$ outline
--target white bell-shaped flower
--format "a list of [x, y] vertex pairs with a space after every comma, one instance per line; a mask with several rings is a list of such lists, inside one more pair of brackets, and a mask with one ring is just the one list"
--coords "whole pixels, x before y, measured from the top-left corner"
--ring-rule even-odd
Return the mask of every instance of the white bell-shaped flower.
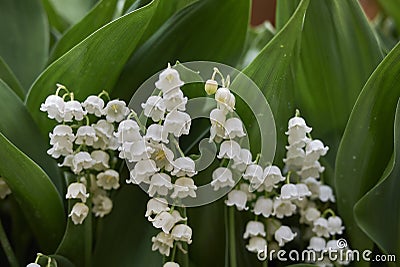
[[336, 216], [332, 216], [328, 218], [328, 229], [330, 234], [332, 235], [339, 234], [339, 235], [343, 233], [344, 227], [342, 224], [342, 220], [340, 217]]
[[165, 199], [161, 198], [153, 198], [149, 200], [147, 204], [147, 209], [145, 215], [145, 217], [149, 217], [155, 214], [156, 215], [164, 211], [169, 211], [170, 209], [168, 206], [167, 202]]
[[198, 173], [197, 172], [195, 169], [195, 163], [191, 158], [187, 157], [181, 157], [174, 160], [172, 164], [174, 168], [171, 174], [178, 177], [186, 176], [191, 177]]
[[196, 191], [198, 187], [194, 184], [194, 180], [190, 178], [185, 177], [181, 177], [176, 180], [174, 186], [174, 190], [172, 194], [171, 193], [171, 198], [185, 198], [189, 196], [195, 199], [196, 195], [195, 189]]
[[68, 187], [66, 197], [66, 199], [79, 199], [83, 202], [86, 202], [86, 200], [89, 196], [89, 193], [87, 193], [86, 186], [82, 183], [74, 182], [76, 183], [71, 183]]
[[151, 124], [147, 129], [145, 137], [144, 135], [145, 140], [150, 140], [156, 143], [162, 142], [167, 144], [168, 142], [169, 144], [168, 136], [168, 132], [163, 129], [165, 128], [161, 125], [157, 124]]
[[287, 146], [288, 150], [286, 154], [286, 158], [283, 159], [283, 161], [286, 165], [286, 167], [290, 170], [299, 170], [302, 168], [304, 161], [305, 157], [305, 153], [303, 149], [302, 148], [292, 147], [288, 147]]
[[236, 137], [243, 137], [246, 135], [243, 129], [243, 125], [242, 121], [238, 118], [231, 118], [225, 121], [225, 138], [228, 139], [232, 139]]
[[208, 95], [210, 95], [215, 94], [218, 88], [218, 84], [215, 80], [211, 79], [210, 79], [206, 81], [205, 86], [205, 90]]
[[212, 178], [211, 185], [215, 191], [219, 190], [220, 188], [227, 187], [232, 187], [235, 185], [235, 181], [233, 180], [233, 176], [232, 171], [227, 168], [223, 167], [218, 167], [220, 168], [215, 169], [212, 174]]
[[250, 190], [250, 185], [246, 183], [240, 183], [239, 186], [239, 190], [245, 193], [247, 197], [247, 201], [251, 201], [255, 199], [256, 197], [256, 195], [253, 190]]
[[288, 200], [284, 200], [276, 198], [274, 201], [273, 210], [273, 215], [280, 219], [281, 219], [284, 217], [288, 217], [293, 215], [296, 210], [296, 205], [295, 205], [290, 201]]
[[295, 185], [297, 189], [298, 195], [298, 199], [300, 200], [304, 198], [304, 197], [308, 197], [312, 195], [312, 193], [308, 188], [306, 184], [302, 183], [299, 183]]
[[150, 185], [148, 191], [149, 196], [152, 197], [156, 194], [163, 196], [167, 196], [169, 189], [170, 191], [173, 187], [173, 186], [171, 182], [171, 178], [168, 174], [164, 173], [156, 173], [151, 177], [150, 181]]
[[186, 110], [186, 106], [188, 99], [188, 98], [184, 96], [183, 92], [180, 90], [176, 90], [172, 92], [167, 94], [165, 94], [163, 95], [163, 99], [166, 110], [170, 112], [170, 111], [177, 110], [184, 111]]
[[281, 170], [276, 166], [268, 166], [264, 169], [264, 173], [263, 174], [265, 178], [264, 179], [264, 187], [267, 192], [271, 192], [273, 189], [277, 187], [277, 184], [285, 180], [286, 178], [283, 176], [282, 175]]
[[227, 140], [229, 141], [225, 141], [221, 144], [219, 154], [216, 156], [220, 159], [224, 158], [231, 159], [237, 159], [240, 155], [241, 151], [241, 147], [240, 146], [236, 141], [232, 140]]
[[130, 142], [140, 141], [142, 138], [140, 134], [140, 128], [137, 122], [133, 120], [129, 119], [120, 122], [118, 127], [118, 131], [113, 135], [117, 138], [119, 143]]
[[72, 160], [72, 169], [75, 174], [77, 174], [81, 172], [83, 170], [90, 169], [93, 165], [94, 162], [93, 161], [89, 153], [87, 152], [82, 152], [82, 151], [75, 154]]
[[129, 113], [129, 108], [127, 107], [125, 102], [121, 100], [113, 100], [109, 101], [104, 109], [104, 113], [106, 116], [106, 120], [111, 123], [115, 122], [119, 122], [125, 119], [125, 118]]
[[261, 214], [266, 218], [270, 217], [273, 211], [273, 203], [272, 199], [263, 197], [259, 197], [255, 203], [253, 212], [254, 212], [255, 215], [259, 215]]
[[319, 218], [313, 222], [313, 226], [312, 230], [316, 235], [320, 237], [323, 236], [327, 238], [329, 237], [329, 228], [327, 219], [326, 219], [322, 217]]
[[290, 227], [286, 226], [282, 226], [278, 228], [274, 234], [275, 239], [280, 247], [284, 246], [285, 244], [293, 240], [297, 235], [297, 233], [293, 233]]
[[94, 142], [98, 140], [98, 137], [96, 136], [96, 132], [93, 127], [89, 126], [82, 126], [78, 128], [76, 135], [75, 143], [79, 145], [83, 144], [85, 145], [92, 146]]
[[104, 100], [97, 96], [93, 95], [89, 96], [88, 96], [86, 100], [83, 102], [82, 106], [84, 107], [88, 114], [93, 114], [97, 117], [101, 117], [103, 114], [104, 104], [105, 106]]
[[93, 207], [92, 211], [95, 215], [97, 217], [101, 217], [101, 218], [110, 213], [113, 207], [113, 203], [111, 199], [105, 195], [95, 195], [93, 198], [92, 203], [93, 201]]
[[250, 237], [258, 236], [262, 236], [265, 237], [266, 235], [265, 229], [264, 228], [264, 224], [258, 221], [249, 221], [246, 226], [246, 230], [243, 236], [244, 239], [246, 239]]
[[232, 168], [240, 172], [244, 172], [248, 166], [252, 163], [252, 156], [251, 152], [247, 149], [246, 148], [242, 148], [240, 151], [240, 152], [239, 156], [234, 158], [234, 163], [232, 164]]
[[156, 122], [161, 120], [164, 119], [165, 109], [166, 109], [164, 101], [161, 96], [151, 96], [147, 99], [146, 103], [142, 103], [141, 106], [143, 110], [145, 116], [150, 118], [154, 121]]
[[236, 207], [239, 211], [244, 210], [248, 210], [248, 207], [246, 206], [247, 200], [247, 194], [244, 192], [240, 190], [233, 190], [228, 193], [228, 198], [225, 202], [226, 205], [229, 206], [236, 206]]
[[311, 238], [309, 242], [309, 246], [306, 248], [312, 250], [319, 252], [323, 250], [325, 250], [326, 246], [326, 242], [324, 238], [314, 236], [314, 237]]
[[320, 173], [324, 172], [325, 168], [321, 166], [321, 165], [318, 161], [314, 161], [316, 162], [313, 162], [303, 166], [301, 170], [297, 173], [303, 178], [301, 179], [305, 179], [309, 177], [313, 177], [318, 178], [320, 175]]
[[259, 237], [251, 237], [249, 240], [248, 246], [247, 244], [246, 246], [247, 250], [254, 253], [258, 253], [260, 251], [264, 251], [267, 246], [267, 242], [266, 242], [265, 238]]
[[156, 215], [154, 219], [150, 217], [148, 218], [152, 223], [155, 228], [157, 228], [162, 229], [165, 233], [169, 234], [172, 228], [174, 227], [175, 223], [175, 219], [173, 215], [171, 215], [171, 213], [163, 211], [163, 212], [160, 213]]
[[83, 108], [80, 102], [79, 102], [75, 100], [73, 100], [65, 102], [64, 111], [64, 121], [67, 122], [72, 122], [74, 118], [77, 121], [81, 121], [87, 113]]
[[161, 89], [164, 94], [169, 93], [173, 90], [180, 87], [184, 85], [184, 83], [180, 78], [178, 71], [174, 69], [169, 66], [169, 67], [160, 73], [159, 78], [155, 83], [156, 88]]
[[309, 177], [303, 181], [307, 186], [311, 193], [311, 199], [313, 199], [318, 198], [320, 194], [320, 190], [321, 182], [312, 177]]
[[164, 169], [169, 172], [173, 170], [173, 166], [172, 164], [174, 160], [174, 152], [164, 145], [156, 145], [158, 146], [153, 146], [155, 150], [152, 154], [151, 157], [155, 162], [157, 167], [161, 169], [165, 168]]
[[40, 267], [42, 266], [36, 263], [30, 263], [25, 267]]
[[171, 232], [171, 234], [174, 240], [186, 242], [186, 243], [191, 244], [192, 242], [191, 237], [192, 239], [192, 230], [188, 225], [182, 224], [177, 224], [179, 225], [175, 225]]
[[93, 164], [92, 169], [96, 170], [97, 171], [101, 171], [110, 168], [109, 163], [110, 158], [109, 154], [104, 151], [100, 150], [96, 150], [91, 152], [91, 157], [93, 161]]
[[305, 161], [308, 162], [313, 162], [319, 160], [319, 159], [321, 156], [325, 156], [327, 152], [329, 149], [329, 147], [325, 146], [324, 145], [320, 140], [312, 140], [306, 144], [306, 154]]
[[4, 178], [0, 177], [0, 199], [5, 199], [7, 195], [11, 194], [12, 193], [9, 187], [5, 181]]
[[285, 200], [294, 200], [299, 198], [299, 193], [297, 188], [295, 184], [287, 183], [289, 184], [284, 184], [281, 188], [281, 192], [280, 199]]
[[291, 144], [295, 142], [305, 138], [307, 133], [310, 133], [312, 130], [312, 128], [308, 127], [304, 119], [300, 117], [294, 117], [289, 120], [288, 125], [288, 131], [285, 133], [293, 140], [289, 140], [289, 144]]
[[157, 234], [157, 236], [152, 237], [152, 243], [153, 241], [152, 250], [153, 251], [159, 250], [157, 251], [161, 252], [159, 253], [168, 257], [170, 255], [170, 251], [173, 246], [173, 241], [174, 241], [171, 235], [163, 232], [161, 232]]
[[243, 176], [244, 179], [249, 181], [253, 189], [255, 189], [259, 187], [264, 181], [263, 169], [260, 165], [254, 164], [252, 164], [248, 166]]
[[97, 186], [98, 186], [106, 190], [117, 189], [118, 189], [120, 185], [119, 182], [119, 174], [117, 171], [110, 169], [106, 170], [97, 174], [97, 182], [96, 180]]
[[143, 159], [145, 160], [138, 161], [135, 165], [133, 170], [131, 170], [130, 175], [130, 179], [125, 182], [130, 183], [138, 184], [143, 183], [149, 183], [150, 181], [150, 177], [154, 174], [159, 171], [159, 168], [157, 168], [156, 164], [153, 160], [149, 159]]
[[338, 240], [329, 240], [326, 244], [326, 248], [329, 252], [329, 250], [334, 250], [339, 251], [341, 249], [338, 245]]
[[191, 122], [191, 117], [187, 113], [175, 110], [174, 110], [167, 114], [167, 115], [165, 119], [164, 126], [164, 131], [168, 132], [169, 133], [173, 133], [175, 137], [179, 137], [182, 135], [188, 135], [190, 130]]
[[319, 199], [323, 202], [327, 202], [329, 201], [334, 203], [335, 201], [335, 197], [333, 193], [333, 191], [331, 187], [327, 185], [321, 185], [319, 188]]
[[210, 120], [211, 124], [210, 131], [210, 143], [211, 141], [220, 142], [225, 136], [225, 125], [226, 117], [225, 112], [219, 109], [213, 109], [210, 113]]
[[53, 132], [49, 134], [50, 140], [50, 144], [54, 146], [46, 152], [54, 158], [58, 158], [61, 156], [66, 156], [73, 153], [73, 143], [72, 143], [75, 139], [75, 137], [70, 126], [66, 125], [57, 125], [53, 130]]
[[89, 208], [84, 203], [78, 202], [73, 207], [69, 215], [67, 216], [71, 217], [72, 220], [75, 225], [78, 224], [82, 224], [84, 220], [87, 216], [89, 212]]
[[235, 97], [230, 91], [228, 88], [220, 88], [216, 91], [215, 95], [215, 99], [217, 102], [217, 107], [222, 110], [226, 112], [226, 113], [231, 112], [235, 109]]
[[301, 212], [302, 218], [301, 223], [306, 222], [304, 223], [310, 224], [312, 225], [314, 221], [320, 217], [321, 216], [321, 212], [317, 209], [314, 207], [308, 207], [306, 210]]
[[50, 119], [54, 119], [58, 122], [62, 122], [64, 119], [64, 110], [65, 104], [64, 99], [56, 95], [51, 95], [46, 98], [45, 103], [41, 104], [40, 110], [44, 112], [47, 112]]
[[120, 154], [119, 152], [119, 157], [123, 159], [127, 159], [130, 162], [137, 162], [142, 160], [149, 159], [154, 151], [154, 147], [153, 149], [143, 138], [142, 140], [131, 142], [124, 142], [120, 148], [119, 146]]
[[95, 129], [98, 140], [93, 144], [93, 148], [98, 149], [105, 150], [110, 148], [111, 143], [110, 141], [114, 138], [113, 134], [114, 130], [114, 128], [113, 124], [108, 122], [105, 120], [100, 120], [96, 123], [91, 126]]

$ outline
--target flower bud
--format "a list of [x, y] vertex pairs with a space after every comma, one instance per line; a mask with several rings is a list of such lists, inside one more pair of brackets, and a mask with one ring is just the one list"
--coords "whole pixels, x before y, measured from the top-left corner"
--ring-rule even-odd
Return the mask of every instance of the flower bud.
[[205, 86], [205, 90], [208, 95], [216, 94], [214, 93], [217, 91], [218, 87], [218, 83], [214, 80], [207, 80]]

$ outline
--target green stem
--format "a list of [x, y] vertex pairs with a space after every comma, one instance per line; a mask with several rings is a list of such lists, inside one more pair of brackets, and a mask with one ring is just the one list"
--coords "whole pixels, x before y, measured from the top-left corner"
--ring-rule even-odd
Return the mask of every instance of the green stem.
[[18, 267], [19, 265], [16, 257], [14, 253], [10, 243], [8, 239], [2, 224], [0, 219], [0, 242], [2, 246], [7, 258], [9, 262], [11, 267]]
[[230, 207], [229, 210], [229, 215], [228, 219], [229, 223], [229, 239], [230, 257], [230, 267], [237, 267], [236, 247], [235, 228], [235, 209], [234, 207]]
[[171, 261], [174, 262], [175, 260], [176, 252], [176, 248], [177, 246], [175, 241], [173, 248], [171, 257]]

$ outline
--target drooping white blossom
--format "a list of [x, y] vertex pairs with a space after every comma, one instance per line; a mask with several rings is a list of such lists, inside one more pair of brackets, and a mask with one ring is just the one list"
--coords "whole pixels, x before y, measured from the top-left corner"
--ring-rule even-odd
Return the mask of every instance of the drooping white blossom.
[[315, 237], [315, 236], [311, 238], [309, 242], [309, 246], [307, 248], [318, 252], [324, 250], [326, 247], [326, 243], [325, 239], [320, 237]]
[[319, 188], [319, 198], [322, 202], [326, 202], [330, 201], [331, 202], [335, 202], [335, 198], [333, 194], [333, 191], [331, 187], [327, 185], [321, 185]]
[[172, 194], [171, 193], [171, 198], [185, 198], [189, 196], [193, 198], [194, 198], [196, 197], [196, 193], [197, 187], [194, 183], [194, 180], [190, 178], [185, 177], [181, 177], [177, 179], [176, 180], [173, 187], [174, 190]]
[[246, 246], [247, 250], [254, 253], [258, 253], [260, 251], [264, 251], [267, 245], [265, 238], [259, 237], [251, 237], [249, 240], [248, 246], [247, 244]]
[[150, 185], [148, 191], [149, 196], [152, 197], [156, 194], [163, 196], [166, 196], [168, 193], [173, 187], [172, 183], [171, 182], [171, 178], [168, 174], [164, 173], [155, 173], [150, 179]]
[[89, 208], [84, 203], [78, 202], [73, 207], [69, 215], [71, 218], [74, 224], [82, 224], [84, 220], [87, 216], [89, 212]]
[[280, 219], [281, 219], [284, 217], [288, 217], [292, 215], [293, 215], [296, 210], [296, 205], [294, 205], [291, 201], [287, 200], [283, 200], [281, 199], [275, 198], [273, 208], [273, 215]]
[[188, 135], [190, 130], [191, 122], [191, 117], [187, 113], [176, 110], [174, 110], [169, 113], [166, 116], [164, 123], [164, 131], [174, 134], [175, 137], [179, 137], [182, 135]]
[[147, 209], [145, 215], [145, 217], [149, 217], [155, 214], [156, 215], [164, 211], [169, 211], [170, 209], [165, 199], [161, 198], [153, 198], [149, 200], [147, 204]]
[[252, 156], [251, 152], [247, 149], [242, 147], [238, 156], [234, 158], [234, 161], [232, 165], [232, 168], [239, 171], [240, 172], [244, 172], [248, 166], [252, 163]]
[[228, 198], [225, 202], [226, 205], [229, 206], [236, 206], [236, 207], [239, 211], [243, 210], [247, 210], [248, 208], [246, 205], [247, 201], [247, 197], [246, 193], [240, 190], [233, 190], [228, 193]]
[[264, 169], [264, 173], [263, 174], [265, 178], [264, 179], [264, 187], [267, 192], [271, 192], [273, 189], [277, 187], [277, 184], [285, 180], [286, 178], [283, 176], [282, 175], [281, 170], [276, 166], [268, 166]]
[[104, 100], [99, 97], [100, 96], [90, 95], [92, 96], [88, 96], [86, 100], [82, 103], [83, 108], [87, 111], [88, 114], [93, 114], [97, 117], [101, 117], [103, 114], [104, 104], [105, 106]]
[[231, 112], [235, 109], [235, 97], [230, 91], [228, 88], [224, 88], [222, 87], [218, 89], [215, 94], [215, 99], [217, 102], [217, 107], [222, 110], [224, 110], [226, 113]]
[[182, 224], [177, 224], [179, 225], [175, 225], [171, 232], [171, 234], [174, 240], [186, 242], [186, 243], [191, 244], [192, 242], [191, 237], [192, 239], [192, 230], [188, 225]]
[[76, 135], [75, 143], [79, 145], [83, 144], [85, 145], [92, 146], [98, 139], [97, 135], [96, 137], [96, 132], [94, 128], [90, 126], [82, 126], [78, 128]]
[[344, 229], [344, 226], [342, 225], [342, 221], [340, 217], [336, 216], [332, 216], [328, 218], [328, 229], [330, 234], [333, 235], [338, 234], [342, 234]]
[[109, 101], [104, 109], [104, 113], [106, 116], [106, 120], [111, 123], [115, 122], [119, 122], [123, 120], [129, 113], [129, 108], [127, 107], [125, 102], [121, 100], [112, 100], [110, 101]]
[[171, 174], [178, 177], [186, 176], [191, 177], [198, 173], [197, 172], [195, 169], [195, 163], [191, 158], [187, 157], [179, 157], [172, 162], [172, 164], [174, 168]]
[[313, 226], [312, 230], [316, 235], [320, 237], [322, 236], [328, 238], [329, 236], [329, 228], [327, 219], [326, 219], [322, 217], [319, 218], [313, 222]]
[[246, 230], [243, 236], [244, 239], [246, 239], [250, 237], [260, 236], [265, 237], [266, 235], [266, 234], [263, 223], [258, 221], [249, 221], [246, 226]]
[[168, 136], [168, 132], [163, 129], [165, 128], [161, 125], [157, 124], [151, 124], [147, 129], [146, 134], [144, 137], [145, 140], [150, 140], [156, 143], [162, 142], [163, 143], [167, 144], [169, 143]]
[[257, 189], [264, 181], [263, 169], [260, 165], [256, 164], [252, 164], [248, 166], [243, 176], [244, 179], [249, 181], [253, 189]]
[[66, 156], [73, 153], [73, 143], [72, 143], [75, 139], [75, 135], [74, 135], [71, 127], [67, 125], [58, 125], [53, 129], [53, 133], [49, 133], [50, 140], [50, 144], [54, 146], [46, 152], [54, 158], [58, 158], [61, 156]]
[[121, 144], [125, 142], [132, 142], [139, 141], [143, 138], [142, 137], [140, 133], [140, 128], [137, 122], [133, 120], [129, 119], [120, 122], [118, 126], [118, 131], [113, 135], [119, 140], [117, 141]]
[[171, 213], [164, 211], [155, 216], [154, 218], [149, 217], [149, 221], [151, 221], [154, 227], [157, 228], [162, 229], [165, 233], [169, 234], [172, 228], [174, 227], [175, 223], [175, 219], [173, 215], [171, 215]]
[[143, 182], [145, 183], [149, 183], [150, 181], [150, 177], [154, 174], [159, 171], [159, 169], [154, 161], [150, 159], [146, 159], [140, 161], [136, 163], [134, 168], [130, 173], [130, 179], [126, 181], [129, 183], [139, 184]]
[[115, 149], [117, 148], [113, 146], [113, 142], [112, 141], [115, 137], [113, 136], [114, 128], [113, 124], [105, 120], [101, 119], [96, 124], [92, 124], [92, 127], [95, 129], [98, 140], [93, 144], [93, 148], [98, 149], [104, 150], [109, 149]]
[[225, 121], [225, 138], [228, 139], [232, 139], [238, 137], [238, 138], [243, 137], [246, 135], [243, 129], [243, 125], [242, 121], [238, 118], [231, 118]]
[[232, 171], [227, 168], [223, 167], [218, 167], [220, 168], [215, 169], [212, 174], [212, 178], [211, 185], [215, 191], [219, 190], [220, 188], [227, 187], [232, 187], [235, 185], [235, 181], [233, 180], [233, 176]]
[[282, 247], [283, 246], [287, 243], [293, 240], [297, 235], [297, 233], [293, 233], [290, 227], [286, 226], [283, 225], [276, 230], [274, 234], [275, 239], [278, 243], [278, 245]]
[[178, 263], [174, 262], [167, 262], [162, 266], [165, 267], [180, 267], [180, 265]]
[[241, 151], [241, 147], [240, 146], [236, 141], [232, 140], [227, 140], [229, 141], [225, 141], [221, 144], [219, 153], [217, 156], [217, 158], [222, 159], [222, 158], [233, 159], [237, 159], [240, 155]]
[[117, 171], [110, 169], [109, 169], [99, 173], [97, 175], [97, 180], [96, 182], [97, 186], [98, 186], [106, 190], [114, 189], [118, 189], [120, 185], [119, 182], [119, 174]]
[[210, 131], [210, 142], [214, 141], [216, 142], [220, 142], [225, 136], [225, 125], [226, 117], [225, 112], [219, 109], [213, 109], [210, 113], [210, 120], [211, 124]]
[[165, 94], [171, 93], [174, 89], [175, 90], [184, 85], [184, 83], [180, 78], [178, 71], [174, 69], [169, 66], [169, 67], [160, 73], [159, 78], [155, 83], [156, 88], [160, 89]]
[[81, 151], [77, 153], [76, 153], [73, 158], [72, 161], [72, 169], [75, 174], [79, 174], [82, 170], [90, 169], [93, 165], [93, 160], [88, 152]]
[[103, 195], [99, 194], [94, 196], [92, 201], [93, 205], [93, 207], [92, 211], [95, 215], [97, 217], [101, 217], [101, 218], [110, 213], [113, 207], [113, 203], [111, 199], [105, 195]]
[[79, 102], [75, 100], [71, 100], [66, 102], [65, 101], [64, 110], [64, 121], [67, 122], [72, 122], [74, 118], [77, 121], [81, 121], [87, 113], [83, 108], [80, 102]]
[[174, 110], [176, 110], [185, 111], [186, 109], [187, 99], [188, 101], [187, 96], [186, 98], [181, 90], [176, 90], [176, 91], [166, 94], [163, 95], [163, 99], [166, 110], [170, 112]]
[[165, 118], [164, 117], [164, 116], [166, 108], [164, 100], [159, 96], [150, 96], [146, 101], [146, 102], [141, 104], [142, 108], [143, 108], [143, 112], [145, 116], [150, 118], [155, 122], [157, 122]]
[[49, 95], [46, 99], [44, 103], [41, 104], [40, 110], [44, 112], [47, 112], [50, 119], [54, 119], [58, 122], [62, 122], [64, 118], [64, 110], [65, 104], [64, 99], [56, 95]]
[[266, 218], [270, 217], [273, 211], [273, 203], [272, 199], [261, 196], [262, 197], [259, 197], [255, 203], [253, 212], [254, 212], [255, 215], [261, 215], [261, 214]]
[[101, 150], [95, 150], [90, 153], [93, 162], [92, 169], [96, 170], [97, 171], [101, 171], [110, 168], [109, 163], [110, 158], [109, 154]]
[[157, 236], [152, 237], [152, 243], [153, 241], [152, 250], [154, 251], [158, 250], [162, 255], [168, 256], [170, 255], [170, 251], [173, 246], [173, 241], [174, 241], [171, 235], [163, 232], [161, 232], [157, 234]]
[[86, 186], [82, 183], [74, 182], [76, 183], [71, 183], [68, 187], [66, 197], [66, 199], [79, 199], [83, 202], [86, 202], [86, 200], [89, 196], [89, 193], [87, 193]]

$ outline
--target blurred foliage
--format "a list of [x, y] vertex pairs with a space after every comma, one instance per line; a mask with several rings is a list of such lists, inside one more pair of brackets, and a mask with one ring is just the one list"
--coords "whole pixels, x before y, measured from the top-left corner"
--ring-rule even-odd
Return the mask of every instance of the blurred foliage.
[[[46, 96], [54, 92], [55, 84], [62, 83], [71, 88], [79, 100], [106, 89], [116, 96], [128, 101], [139, 85], [170, 62], [204, 60], [215, 61], [237, 67], [254, 80], [269, 103], [275, 119], [278, 142], [274, 163], [281, 166], [286, 142], [284, 133], [288, 120], [297, 107], [314, 128], [313, 133], [330, 146], [325, 180], [336, 188], [339, 212], [348, 227], [346, 234], [352, 249], [377, 247], [387, 253], [394, 253], [400, 258], [399, 236], [400, 212], [398, 196], [398, 155], [399, 109], [396, 105], [400, 96], [400, 47], [398, 43], [400, 32], [400, 0], [380, 0], [382, 12], [370, 23], [356, 0], [278, 0], [276, 30], [269, 24], [249, 28], [250, 0], [100, 0], [1, 0], [0, 8], [0, 99], [4, 101], [0, 107], [0, 173], [11, 187], [13, 194], [0, 203], [0, 213], [21, 266], [33, 260], [37, 251], [52, 254], [60, 266], [159, 266], [162, 258], [151, 250], [151, 237], [155, 232], [144, 217], [147, 195], [136, 187], [125, 185], [113, 196], [114, 210], [107, 218], [88, 220], [81, 226], [67, 225], [65, 215], [68, 204], [64, 199], [65, 182], [54, 160], [46, 155], [48, 133], [53, 125], [38, 109]], [[189, 248], [189, 266], [228, 266], [226, 259], [225, 207], [222, 200], [206, 206], [189, 210], [189, 219], [194, 231], [194, 242]], [[254, 256], [246, 252], [241, 235], [245, 220], [236, 212], [238, 266], [260, 266]], [[258, 145], [258, 134], [254, 131], [251, 141]], [[254, 118], [241, 114], [249, 126]], [[5, 255], [0, 253], [1, 266], [6, 260]]]

